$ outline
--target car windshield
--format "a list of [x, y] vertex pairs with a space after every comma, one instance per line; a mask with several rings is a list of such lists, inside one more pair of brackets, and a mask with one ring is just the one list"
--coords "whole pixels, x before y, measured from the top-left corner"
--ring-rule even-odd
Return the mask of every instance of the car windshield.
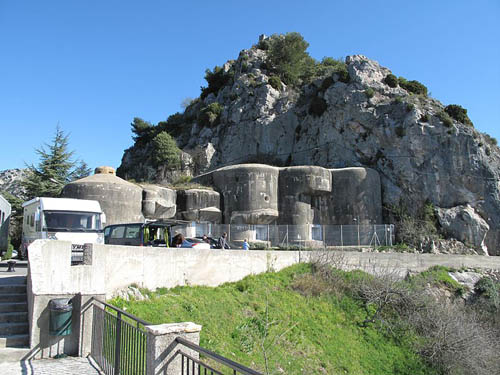
[[49, 231], [83, 232], [95, 232], [100, 231], [101, 227], [100, 218], [100, 214], [91, 212], [82, 212], [60, 211], [43, 211], [44, 219], [44, 230]]

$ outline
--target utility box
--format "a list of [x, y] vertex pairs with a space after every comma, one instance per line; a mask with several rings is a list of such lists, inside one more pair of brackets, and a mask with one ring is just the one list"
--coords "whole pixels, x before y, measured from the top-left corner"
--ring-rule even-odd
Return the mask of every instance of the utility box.
[[52, 336], [63, 336], [70, 335], [72, 331], [72, 313], [73, 307], [71, 299], [67, 298], [57, 298], [49, 301], [50, 322], [49, 323], [49, 334]]

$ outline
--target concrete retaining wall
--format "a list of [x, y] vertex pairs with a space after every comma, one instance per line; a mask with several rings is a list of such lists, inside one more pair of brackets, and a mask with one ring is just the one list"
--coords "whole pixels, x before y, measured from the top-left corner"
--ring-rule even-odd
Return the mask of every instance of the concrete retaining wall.
[[[142, 287], [154, 290], [159, 287], [172, 287], [180, 285], [198, 285], [215, 286], [225, 283], [239, 280], [250, 274], [256, 274], [271, 270], [280, 270], [288, 266], [301, 262], [308, 262], [311, 258], [324, 256], [325, 252], [295, 251], [194, 250], [190, 249], [141, 247], [106, 245], [93, 245], [91, 254], [87, 257], [88, 265], [71, 266], [71, 242], [39, 240], [29, 246], [29, 262], [28, 295], [31, 348], [35, 349], [38, 357], [51, 356], [60, 353], [85, 355], [88, 347], [88, 340], [83, 331], [90, 332], [91, 318], [85, 312], [85, 304], [93, 296], [103, 299], [112, 297], [120, 290], [134, 283]], [[469, 267], [492, 269], [500, 269], [500, 257], [447, 255], [382, 253], [340, 252], [330, 252], [344, 269], [363, 269], [369, 272], [375, 272], [379, 270], [394, 270], [403, 276], [409, 271], [422, 271], [434, 265], [442, 265], [456, 268]], [[65, 337], [48, 336], [48, 325], [49, 313], [47, 305], [50, 299], [64, 297], [73, 298], [73, 334]]]

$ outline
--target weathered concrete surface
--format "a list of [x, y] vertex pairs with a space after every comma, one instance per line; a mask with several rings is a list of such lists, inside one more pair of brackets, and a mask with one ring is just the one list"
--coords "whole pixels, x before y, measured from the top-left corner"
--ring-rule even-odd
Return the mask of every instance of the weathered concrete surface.
[[[182, 285], [200, 285], [215, 286], [240, 280], [248, 275], [261, 273], [271, 270], [279, 270], [296, 263], [307, 262], [319, 256], [323, 256], [326, 252], [296, 251], [205, 250], [104, 245], [93, 244], [92, 265], [71, 266], [71, 242], [38, 240], [29, 247], [28, 304], [29, 308], [28, 317], [30, 325], [31, 345], [36, 358], [51, 356], [61, 353], [77, 354], [79, 347], [81, 354], [86, 354], [90, 347], [88, 334], [91, 321], [87, 309], [88, 301], [93, 295], [102, 300], [116, 295], [118, 291], [132, 284], [153, 290], [160, 287], [172, 287]], [[409, 271], [422, 271], [434, 265], [441, 265], [456, 268], [462, 267], [492, 269], [500, 270], [500, 257], [470, 256], [431, 254], [370, 253], [354, 252], [328, 252], [339, 259], [338, 265], [346, 269], [362, 269], [368, 272], [377, 272], [381, 270], [393, 270], [403, 276]], [[71, 335], [63, 337], [48, 336], [48, 300], [62, 297], [73, 298], [73, 331]]]
[[200, 189], [189, 189], [187, 190], [181, 190], [177, 191], [177, 218], [183, 220], [203, 222], [221, 223], [222, 214], [220, 210], [220, 194], [216, 191]]
[[103, 169], [100, 167], [96, 169], [96, 174], [81, 179], [65, 185], [60, 196], [68, 198], [87, 199], [99, 201], [101, 208], [106, 215], [107, 225], [120, 223], [141, 222], [145, 221], [142, 212], [142, 188], [134, 184], [128, 182], [116, 176], [112, 173], [100, 173]]
[[5, 375], [94, 375], [102, 374], [95, 363], [90, 358], [68, 357], [67, 358], [55, 359], [33, 360], [27, 360], [12, 362], [0, 363], [0, 374]]
[[142, 198], [142, 212], [144, 216], [149, 219], [166, 219], [174, 217], [176, 213], [176, 203], [177, 195], [175, 190], [155, 185], [142, 185], [143, 189]]
[[193, 350], [176, 343], [176, 338], [180, 337], [189, 341], [199, 346], [200, 332], [203, 326], [191, 322], [177, 323], [146, 326], [147, 342], [146, 373], [148, 375], [164, 374], [169, 375], [187, 374], [190, 370], [185, 362], [183, 370], [180, 356], [175, 356], [177, 350], [180, 349], [186, 354], [196, 359], [199, 359], [199, 353]]
[[[358, 224], [382, 224], [382, 198], [380, 178], [374, 169], [360, 167], [336, 169], [328, 169], [316, 166], [276, 167], [260, 164], [241, 164], [218, 169], [196, 178], [195, 181], [211, 185], [221, 193], [221, 207], [223, 207], [223, 222], [227, 224], [265, 224], [275, 221], [279, 224], [293, 225], [312, 224], [337, 225]], [[310, 228], [304, 225], [304, 231], [298, 230], [296, 236], [304, 240], [311, 240]]]
[[260, 164], [245, 164], [221, 168], [211, 173], [213, 180], [213, 186], [219, 191], [223, 198], [223, 219], [224, 223], [233, 224], [267, 224], [273, 222], [278, 216], [278, 179], [279, 169], [271, 166]]
[[380, 180], [378, 172], [369, 168], [354, 167], [348, 168], [334, 169], [330, 170], [332, 175], [332, 185], [331, 194], [319, 197], [320, 202], [321, 218], [321, 223], [328, 225], [341, 225], [358, 224], [362, 225], [371, 224], [378, 224], [382, 223], [382, 197]]
[[[88, 350], [89, 346], [89, 339], [83, 337], [83, 327], [89, 334], [91, 321], [90, 314], [84, 310], [88, 300], [92, 297], [105, 299], [105, 292], [104, 257], [92, 251], [92, 265], [71, 266], [71, 243], [62, 241], [38, 240], [29, 246], [29, 264], [27, 288], [28, 302], [28, 317], [30, 336], [30, 346], [33, 358], [47, 358], [59, 354], [78, 355], [81, 348]], [[72, 320], [72, 333], [67, 336], [49, 336], [49, 322], [50, 312], [48, 306], [49, 301], [55, 298], [71, 298], [73, 307]]]

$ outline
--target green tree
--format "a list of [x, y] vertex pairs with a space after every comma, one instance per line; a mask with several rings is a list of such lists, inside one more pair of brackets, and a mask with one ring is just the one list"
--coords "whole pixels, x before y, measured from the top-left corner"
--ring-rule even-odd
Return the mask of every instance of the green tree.
[[180, 167], [180, 154], [181, 152], [177, 145], [175, 141], [168, 133], [163, 131], [158, 134], [153, 140], [154, 151], [153, 152], [153, 159], [154, 163], [158, 166], [163, 164], [167, 165], [168, 169], [176, 169]]
[[152, 131], [154, 129], [153, 125], [149, 122], [142, 119], [138, 117], [134, 117], [132, 124], [131, 122], [132, 131], [135, 135], [132, 136], [133, 140], [137, 142], [137, 141], [144, 140], [148, 141]]
[[74, 152], [68, 150], [69, 137], [58, 126], [51, 143], [43, 146], [35, 150], [41, 161], [35, 166], [34, 164], [28, 165], [28, 174], [23, 183], [27, 193], [26, 194], [28, 199], [39, 196], [52, 197], [58, 197], [65, 184], [77, 178], [88, 176], [90, 174], [90, 170], [84, 162], [76, 162], [72, 159]]
[[295, 32], [291, 32], [284, 35], [274, 36], [271, 38], [269, 55], [269, 61], [273, 69], [283, 82], [294, 85], [299, 83], [299, 79], [304, 72], [308, 71], [308, 67], [315, 64], [315, 62], [306, 51], [309, 45], [299, 33]]

